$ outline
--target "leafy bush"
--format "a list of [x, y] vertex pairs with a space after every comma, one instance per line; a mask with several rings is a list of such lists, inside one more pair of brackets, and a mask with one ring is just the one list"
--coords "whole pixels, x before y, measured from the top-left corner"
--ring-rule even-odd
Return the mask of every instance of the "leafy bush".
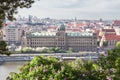
[[40, 57], [36, 57], [29, 63], [27, 63], [22, 66], [20, 70], [20, 73], [16, 74], [18, 73], [11, 73], [7, 79], [8, 80], [76, 80], [76, 78], [74, 74], [75, 72], [73, 68], [67, 64], [53, 57], [46, 57], [38, 56]]
[[0, 41], [0, 54], [4, 55], [8, 55], [8, 57], [11, 53], [12, 52], [8, 51], [6, 42], [1, 40]]
[[18, 73], [10, 73], [10, 74], [7, 78], [7, 80], [120, 80], [120, 49], [113, 49], [108, 51], [108, 56], [101, 55], [98, 61], [92, 61], [92, 59], [87, 60], [89, 61], [82, 60], [68, 61], [69, 62], [63, 61], [62, 61], [54, 57], [48, 57], [40, 56], [36, 57], [30, 62], [25, 64], [20, 68], [20, 72]]
[[33, 52], [34, 51], [33, 48], [29, 47], [26, 47], [22, 49], [22, 52]]
[[38, 47], [36, 48], [26, 47], [22, 49], [21, 52], [25, 53], [29, 52], [29, 53], [33, 52], [44, 53], [62, 53], [66, 52], [58, 47]]

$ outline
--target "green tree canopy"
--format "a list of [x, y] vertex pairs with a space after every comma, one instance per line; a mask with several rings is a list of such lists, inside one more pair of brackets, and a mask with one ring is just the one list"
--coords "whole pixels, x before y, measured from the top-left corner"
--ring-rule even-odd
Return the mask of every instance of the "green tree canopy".
[[15, 14], [19, 11], [16, 10], [19, 8], [30, 8], [32, 4], [33, 4], [35, 0], [0, 0], [0, 28], [2, 28], [3, 24], [3, 23], [5, 19], [6, 18], [10, 20], [15, 20], [14, 15]]
[[88, 60], [89, 61], [82, 60], [78, 60], [70, 62], [62, 61], [54, 57], [50, 57], [40, 56], [36, 57], [30, 62], [24, 65], [20, 68], [20, 72], [18, 73], [10, 73], [10, 74], [7, 78], [7, 80], [120, 80], [120, 49], [113, 49], [108, 51], [108, 56], [101, 55], [101, 58], [100, 56], [99, 60], [93, 62], [92, 59]]
[[11, 54], [10, 51], [8, 51], [6, 42], [1, 40], [0, 41], [0, 54], [10, 55]]
[[18, 73], [11, 73], [9, 77], [7, 77], [7, 80], [77, 80], [75, 76], [73, 76], [74, 72], [73, 68], [71, 67], [67, 64], [61, 61], [56, 58], [52, 57], [46, 57], [38, 56], [40, 57], [35, 57], [31, 62], [24, 65], [23, 66], [20, 70], [21, 72], [17, 74]]
[[115, 46], [117, 46], [115, 47], [120, 49], [120, 41], [118, 42], [117, 42]]
[[[34, 2], [36, 0], [0, 0], [0, 39], [3, 35], [1, 29], [3, 26], [4, 21], [7, 17], [7, 19], [13, 21], [11, 20], [15, 20], [14, 15], [15, 14], [17, 14], [18, 10], [17, 12], [18, 8], [30, 8]], [[4, 54], [5, 53], [3, 52], [8, 53], [9, 56], [9, 52], [5, 52], [7, 51], [6, 46], [7, 46], [5, 42], [0, 40], [0, 54]]]
[[0, 41], [0, 50], [5, 51], [6, 49], [7, 44], [6, 43], [5, 41]]
[[108, 41], [104, 41], [103, 44], [104, 47], [107, 47], [108, 45]]

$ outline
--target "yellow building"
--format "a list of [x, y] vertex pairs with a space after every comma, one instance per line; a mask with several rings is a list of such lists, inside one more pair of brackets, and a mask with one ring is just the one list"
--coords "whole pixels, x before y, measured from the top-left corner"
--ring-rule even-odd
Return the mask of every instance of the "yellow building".
[[70, 48], [71, 48], [75, 51], [96, 51], [97, 45], [97, 37], [95, 33], [81, 32], [65, 32], [65, 27], [63, 24], [58, 30], [58, 32], [30, 32], [26, 34], [26, 39], [22, 41], [24, 41], [24, 46], [29, 47], [34, 47], [32, 48], [41, 47], [59, 47], [64, 50], [66, 50]]

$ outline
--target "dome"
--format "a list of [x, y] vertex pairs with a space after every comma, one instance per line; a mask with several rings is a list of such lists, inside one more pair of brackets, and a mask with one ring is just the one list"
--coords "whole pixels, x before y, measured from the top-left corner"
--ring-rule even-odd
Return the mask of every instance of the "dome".
[[65, 26], [66, 25], [62, 24], [59, 29], [61, 31], [65, 31]]

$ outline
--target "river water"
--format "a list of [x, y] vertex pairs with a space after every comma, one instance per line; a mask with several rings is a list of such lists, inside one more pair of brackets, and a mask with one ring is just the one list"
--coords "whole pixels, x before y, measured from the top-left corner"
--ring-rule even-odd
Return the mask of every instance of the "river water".
[[6, 80], [6, 78], [10, 72], [19, 72], [19, 68], [26, 62], [6, 62], [1, 65], [0, 66], [0, 80]]

